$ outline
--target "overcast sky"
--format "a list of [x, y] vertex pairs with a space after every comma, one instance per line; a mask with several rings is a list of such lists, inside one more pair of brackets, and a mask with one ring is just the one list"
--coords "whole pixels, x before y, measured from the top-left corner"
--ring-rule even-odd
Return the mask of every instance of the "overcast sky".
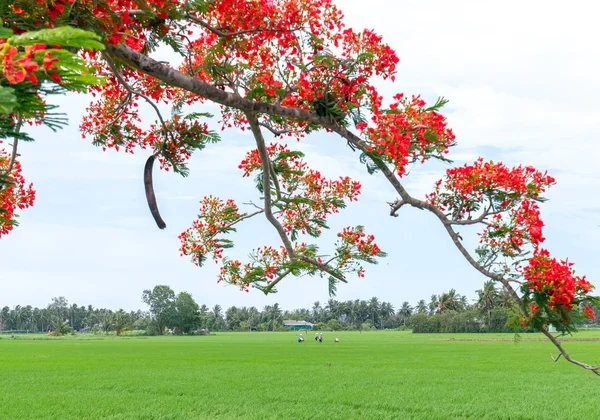
[[[451, 100], [445, 111], [460, 144], [451, 152], [456, 164], [473, 161], [478, 155], [512, 164], [530, 164], [549, 171], [558, 181], [541, 210], [546, 223], [546, 245], [555, 256], [575, 261], [578, 274], [585, 274], [596, 284], [600, 271], [595, 261], [600, 252], [600, 170], [596, 162], [600, 153], [600, 78], [600, 51], [597, 46], [600, 33], [590, 2], [526, 1], [423, 1], [369, 0], [338, 0], [350, 26], [374, 29], [399, 53], [400, 63], [396, 85], [381, 85], [386, 93], [421, 93], [429, 102], [441, 95]], [[100, 150], [81, 138], [77, 126], [90, 98], [72, 95], [60, 99], [61, 109], [69, 114], [71, 126], [57, 133], [35, 130], [36, 143], [20, 146], [25, 177], [34, 183], [38, 195], [35, 207], [21, 212], [20, 226], [0, 241], [0, 305], [45, 305], [55, 296], [64, 296], [72, 303], [127, 309], [145, 308], [141, 301], [142, 291], [157, 284], [168, 284], [176, 291], [190, 291], [199, 303], [261, 307], [278, 301], [284, 308], [310, 307], [314, 301], [328, 300], [325, 278], [291, 278], [281, 283], [280, 292], [266, 297], [256, 290], [248, 294], [216, 283], [217, 269], [213, 263], [199, 269], [179, 255], [177, 235], [189, 226], [197, 213], [199, 199], [208, 193], [245, 201], [258, 198], [248, 178], [242, 178], [236, 166], [253, 143], [246, 133], [222, 132], [223, 142], [193, 156], [189, 178], [155, 170], [155, 187], [161, 212], [168, 226], [164, 231], [157, 230], [144, 198], [142, 172], [147, 153], [132, 155]], [[332, 230], [321, 243], [324, 251], [341, 226], [364, 224], [390, 256], [378, 266], [368, 266], [365, 279], [350, 278], [349, 284], [339, 286], [337, 300], [377, 297], [398, 307], [405, 300], [412, 303], [453, 288], [472, 298], [484, 279], [464, 261], [434, 217], [414, 209], [402, 208], [399, 218], [389, 218], [387, 202], [396, 196], [381, 178], [367, 175], [353, 152], [337, 137], [323, 132], [294, 145], [307, 153], [308, 162], [328, 176], [350, 175], [364, 183], [362, 200], [330, 219]], [[243, 259], [252, 248], [265, 243], [279, 246], [275, 234], [263, 220], [252, 220], [240, 226], [232, 256]], [[431, 163], [414, 169], [405, 181], [410, 192], [421, 197], [441, 175], [445, 166]], [[473, 250], [477, 238], [471, 234], [463, 236]]]

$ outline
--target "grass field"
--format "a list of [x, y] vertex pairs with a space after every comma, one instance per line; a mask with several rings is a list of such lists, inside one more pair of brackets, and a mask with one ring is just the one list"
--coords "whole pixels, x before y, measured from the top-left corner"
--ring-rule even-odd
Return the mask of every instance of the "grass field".
[[[409, 419], [482, 418], [529, 419], [600, 419], [600, 378], [565, 362], [552, 363], [548, 354], [555, 351], [548, 342], [528, 340], [541, 336], [528, 335], [516, 345], [510, 335], [415, 335], [405, 332], [324, 333], [324, 343], [315, 343], [309, 333], [305, 344], [296, 343], [296, 333], [223, 333], [202, 337], [84, 337], [44, 340], [12, 340], [7, 337], [0, 338], [0, 419], [250, 419], [269, 418], [292, 419]], [[584, 361], [600, 364], [600, 341], [566, 342], [567, 349]], [[600, 333], [585, 332], [577, 337], [600, 337]], [[332, 342], [337, 335], [341, 343]]]

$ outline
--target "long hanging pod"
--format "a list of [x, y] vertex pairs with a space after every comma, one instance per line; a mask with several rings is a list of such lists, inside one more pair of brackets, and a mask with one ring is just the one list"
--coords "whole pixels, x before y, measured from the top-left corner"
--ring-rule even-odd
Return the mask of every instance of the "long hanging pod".
[[152, 215], [159, 229], [163, 229], [166, 228], [166, 224], [163, 220], [159, 212], [154, 191], [153, 186], [152, 174], [153, 166], [154, 161], [156, 156], [152, 154], [147, 160], [144, 170], [144, 183], [146, 198]]

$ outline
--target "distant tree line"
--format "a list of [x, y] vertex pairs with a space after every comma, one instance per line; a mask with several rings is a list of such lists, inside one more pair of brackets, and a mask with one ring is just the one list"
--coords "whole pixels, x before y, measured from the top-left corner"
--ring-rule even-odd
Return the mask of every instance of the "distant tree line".
[[[211, 308], [206, 305], [199, 305], [189, 292], [176, 293], [167, 285], [158, 285], [142, 292], [142, 300], [148, 307], [147, 311], [135, 311], [113, 310], [69, 303], [64, 297], [53, 298], [47, 308], [35, 308], [28, 306], [3, 307], [0, 313], [0, 332], [50, 332], [56, 335], [63, 335], [73, 331], [121, 334], [130, 330], [150, 335], [161, 335], [165, 333], [194, 334], [202, 330], [217, 331], [270, 331], [285, 330], [284, 320], [301, 320], [313, 323], [315, 329], [322, 331], [388, 329], [411, 329], [415, 333], [506, 332], [510, 332], [519, 327], [511, 324], [512, 305], [508, 294], [496, 288], [492, 281], [487, 281], [477, 293], [478, 297], [471, 305], [465, 296], [458, 293], [453, 289], [438, 295], [432, 295], [429, 301], [422, 299], [412, 306], [406, 300], [396, 308], [389, 302], [384, 302], [375, 297], [368, 300], [357, 300], [340, 301], [330, 298], [326, 303], [315, 302], [310, 309], [283, 310], [278, 303], [265, 306], [262, 310], [255, 307], [229, 307], [226, 311], [218, 304]], [[587, 322], [591, 326], [598, 326], [600, 307], [595, 307], [596, 320]]]

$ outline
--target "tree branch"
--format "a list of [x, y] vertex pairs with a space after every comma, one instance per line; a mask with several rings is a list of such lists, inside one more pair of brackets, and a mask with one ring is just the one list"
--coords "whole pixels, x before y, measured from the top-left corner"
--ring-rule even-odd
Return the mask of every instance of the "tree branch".
[[301, 27], [289, 29], [283, 29], [257, 28], [237, 31], [233, 32], [223, 32], [220, 28], [216, 28], [210, 25], [206, 22], [196, 17], [187, 14], [186, 17], [191, 21], [197, 24], [220, 37], [230, 37], [261, 32], [293, 32], [302, 29]]
[[283, 227], [275, 217], [272, 212], [271, 191], [270, 183], [271, 165], [270, 160], [263, 136], [255, 113], [246, 112], [246, 116], [255, 139], [263, 167], [263, 185], [264, 201], [265, 205], [264, 210], [266, 218], [273, 226], [277, 231], [288, 253], [290, 260], [295, 258], [294, 250], [290, 241]]
[[10, 175], [15, 163], [17, 155], [18, 149], [18, 140], [19, 142], [18, 134], [19, 134], [23, 124], [23, 120], [21, 115], [19, 114], [15, 128], [13, 140], [11, 157], [7, 168], [4, 172], [4, 175]]
[[552, 335], [546, 328], [541, 328], [541, 332], [551, 341], [560, 352], [560, 353], [557, 357], [552, 359], [556, 362], [559, 358], [561, 354], [565, 359], [571, 363], [581, 367], [592, 372], [600, 377], [600, 367], [591, 365], [584, 363], [578, 361], [572, 358], [564, 349], [561, 344], [559, 340]]
[[267, 286], [262, 290], [265, 295], [269, 294], [276, 285], [288, 275], [293, 271], [291, 269], [287, 269], [274, 280]]
[[165, 143], [169, 141], [169, 135], [170, 131], [168, 129], [160, 111], [157, 106], [152, 100], [142, 93], [136, 90], [126, 82], [122, 75], [119, 72], [115, 64], [109, 55], [102, 51], [102, 56], [107, 62], [109, 66], [113, 72], [115, 76], [123, 86], [130, 94], [139, 96], [143, 98], [146, 102], [152, 106], [155, 111], [163, 129], [164, 134], [165, 138]]
[[225, 106], [256, 114], [262, 113], [279, 116], [294, 120], [299, 120], [316, 123], [324, 127], [331, 127], [335, 126], [327, 118], [321, 117], [310, 111], [263, 102], [259, 102], [246, 99], [236, 93], [227, 92], [199, 79], [180, 72], [134, 50], [122, 43], [116, 46], [107, 45], [105, 50], [111, 57], [119, 59], [137, 70], [156, 78], [172, 86], [180, 88]]

